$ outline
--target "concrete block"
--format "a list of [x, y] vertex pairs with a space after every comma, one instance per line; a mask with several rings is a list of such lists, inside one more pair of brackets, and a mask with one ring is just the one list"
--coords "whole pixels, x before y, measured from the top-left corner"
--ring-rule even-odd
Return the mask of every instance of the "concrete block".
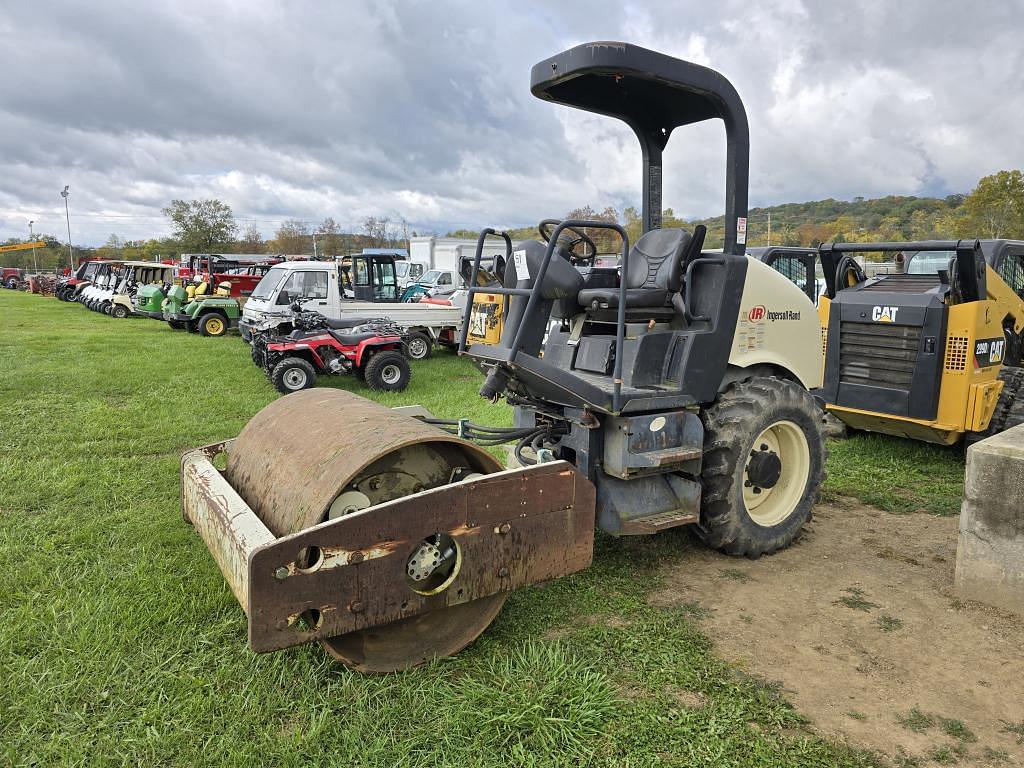
[[1024, 615], [1024, 424], [973, 445], [967, 452], [964, 498], [961, 511], [955, 581], [956, 588], [963, 597]]

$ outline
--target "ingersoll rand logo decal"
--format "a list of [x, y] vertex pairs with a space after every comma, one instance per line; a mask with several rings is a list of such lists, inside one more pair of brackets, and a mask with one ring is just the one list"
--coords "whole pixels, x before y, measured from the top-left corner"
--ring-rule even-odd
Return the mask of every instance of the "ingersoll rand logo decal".
[[748, 321], [753, 322], [759, 322], [766, 320], [773, 322], [778, 321], [795, 320], [799, 320], [801, 315], [800, 311], [788, 310], [774, 311], [769, 309], [763, 305], [758, 305], [753, 307], [748, 311], [747, 316]]
[[897, 313], [899, 309], [898, 307], [882, 306], [875, 306], [872, 310], [872, 320], [878, 322], [895, 322]]

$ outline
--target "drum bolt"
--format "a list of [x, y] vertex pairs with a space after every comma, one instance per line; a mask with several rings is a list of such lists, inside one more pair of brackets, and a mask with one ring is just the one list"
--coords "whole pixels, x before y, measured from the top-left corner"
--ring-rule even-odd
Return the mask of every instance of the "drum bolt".
[[505, 578], [509, 576], [509, 569], [503, 566], [498, 570], [498, 574], [499, 578]]
[[277, 580], [283, 580], [289, 577], [290, 572], [288, 568], [284, 566], [276, 568], [274, 575]]
[[511, 526], [508, 522], [499, 526], [498, 532], [503, 535], [508, 534], [511, 530]]
[[361, 601], [357, 600], [352, 602], [349, 606], [350, 612], [355, 613], [359, 613], [363, 611], [365, 606]]
[[355, 551], [349, 554], [348, 562], [352, 564], [357, 564], [363, 561], [365, 558], [364, 554], [360, 551]]

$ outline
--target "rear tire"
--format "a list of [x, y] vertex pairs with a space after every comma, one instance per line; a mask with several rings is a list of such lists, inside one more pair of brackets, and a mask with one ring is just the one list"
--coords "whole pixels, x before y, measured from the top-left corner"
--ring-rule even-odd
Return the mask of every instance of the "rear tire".
[[122, 305], [118, 304], [112, 306], [110, 310], [110, 315], [115, 318], [122, 319], [127, 318], [129, 314], [128, 309]]
[[210, 312], [201, 316], [198, 322], [198, 330], [201, 335], [207, 337], [220, 337], [226, 335], [228, 328], [228, 322], [220, 313]]
[[703, 489], [699, 535], [709, 545], [728, 554], [755, 558], [789, 546], [812, 516], [812, 507], [825, 476], [824, 470], [827, 453], [821, 427], [821, 411], [807, 391], [794, 382], [774, 378], [760, 377], [730, 385], [701, 415], [706, 430], [702, 476]]
[[411, 371], [408, 360], [401, 352], [389, 350], [375, 354], [364, 367], [365, 381], [371, 389], [381, 391], [402, 391], [407, 387], [411, 377]]
[[275, 388], [285, 395], [315, 386], [316, 380], [316, 372], [313, 366], [307, 361], [301, 358], [291, 357], [283, 360], [274, 367], [270, 377]]
[[406, 338], [403, 345], [406, 354], [409, 359], [416, 360], [425, 360], [432, 356], [433, 348], [433, 342], [427, 334], [420, 332], [412, 332]]

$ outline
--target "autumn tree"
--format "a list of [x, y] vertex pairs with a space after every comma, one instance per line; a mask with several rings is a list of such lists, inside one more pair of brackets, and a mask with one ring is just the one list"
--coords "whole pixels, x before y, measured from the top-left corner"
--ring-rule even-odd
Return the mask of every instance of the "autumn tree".
[[254, 222], [250, 222], [243, 232], [238, 244], [240, 253], [250, 253], [257, 254], [265, 252], [265, 243], [260, 231]]
[[968, 215], [973, 221], [979, 234], [994, 238], [1015, 238], [1024, 237], [1024, 176], [1020, 170], [1000, 171], [999, 173], [981, 178], [977, 186], [964, 200], [964, 207]]
[[282, 223], [275, 234], [276, 251], [285, 254], [302, 254], [311, 246], [306, 245], [310, 242], [310, 229], [306, 222], [295, 219], [291, 219]]
[[335, 258], [341, 253], [342, 243], [340, 226], [336, 223], [332, 217], [327, 217], [319, 226], [316, 233], [318, 237], [318, 254], [322, 256], [328, 256]]
[[231, 207], [216, 198], [204, 200], [173, 200], [162, 212], [170, 220], [174, 238], [178, 241], [185, 252], [209, 252], [223, 249], [235, 239], [237, 228]]
[[[594, 242], [598, 253], [617, 253], [621, 251], [621, 243], [619, 235], [613, 230], [601, 228], [583, 228], [583, 232]], [[589, 205], [569, 211], [566, 215], [565, 219], [577, 219], [594, 220], [616, 224], [618, 223], [618, 215], [615, 208], [607, 206], [599, 213]]]
[[407, 221], [401, 216], [395, 222], [388, 216], [379, 217], [375, 216], [368, 216], [363, 220], [362, 228], [370, 247], [408, 247], [408, 241], [409, 229]]

